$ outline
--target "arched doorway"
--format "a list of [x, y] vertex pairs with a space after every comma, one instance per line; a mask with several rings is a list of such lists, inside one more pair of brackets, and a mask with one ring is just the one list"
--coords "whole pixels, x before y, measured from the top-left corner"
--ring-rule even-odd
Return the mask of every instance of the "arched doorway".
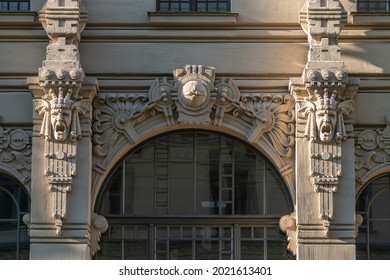
[[100, 243], [101, 250], [97, 255], [96, 259], [283, 259], [286, 248], [285, 235], [280, 233], [278, 224], [280, 217], [293, 211], [291, 198], [283, 181], [270, 162], [256, 150], [241, 141], [224, 134], [202, 131], [180, 131], [156, 137], [132, 150], [117, 166], [107, 181], [97, 202], [95, 211], [107, 218], [110, 226], [107, 232], [103, 234]]
[[30, 199], [28, 194], [24, 187], [16, 180], [6, 175], [0, 174], [0, 260], [27, 259], [29, 258], [29, 253], [30, 239], [27, 233], [27, 226], [22, 222], [23, 215], [29, 212], [30, 206]]
[[381, 260], [386, 259], [390, 259], [390, 173], [374, 180], [363, 189], [359, 195], [356, 206], [357, 213], [362, 215], [364, 220], [359, 229], [359, 234], [356, 240], [357, 254], [357, 259], [377, 259]]

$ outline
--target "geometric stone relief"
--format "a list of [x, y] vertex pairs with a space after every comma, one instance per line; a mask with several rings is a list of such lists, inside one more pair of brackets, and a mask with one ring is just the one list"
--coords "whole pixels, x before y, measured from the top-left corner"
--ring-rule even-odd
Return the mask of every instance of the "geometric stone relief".
[[90, 101], [86, 99], [77, 100], [78, 96], [72, 96], [73, 88], [68, 88], [65, 96], [63, 87], [59, 87], [58, 92], [54, 89], [50, 89], [48, 94], [41, 99], [34, 99], [35, 110], [42, 119], [42, 123], [40, 131], [41, 138], [45, 139], [45, 151], [44, 155], [45, 169], [45, 175], [48, 181], [49, 189], [53, 195], [53, 218], [55, 218], [56, 231], [57, 235], [61, 235], [62, 219], [66, 219], [67, 192], [72, 191], [73, 177], [76, 173], [77, 140], [81, 138], [81, 134], [80, 115], [86, 115], [90, 108]]
[[358, 134], [356, 138], [355, 153], [355, 164], [356, 178], [357, 190], [373, 177], [384, 172], [388, 172], [390, 160], [390, 116], [386, 116], [386, 128], [382, 130], [365, 130]]
[[[306, 118], [306, 123], [303, 135], [310, 143], [310, 169], [309, 174], [312, 179], [315, 191], [319, 194], [320, 217], [323, 221], [325, 229], [325, 234], [327, 234], [330, 225], [330, 221], [333, 217], [333, 194], [337, 189], [339, 178], [342, 174], [341, 165], [341, 159], [342, 155], [341, 142], [347, 138], [347, 133], [343, 118], [350, 118], [353, 108], [353, 100], [347, 100], [343, 101], [342, 95], [338, 95], [338, 91], [343, 92], [343, 88], [338, 86], [326, 87], [321, 88], [308, 88], [310, 98], [299, 103], [301, 107], [298, 111], [300, 122]], [[332, 94], [328, 93], [331, 89]]]
[[132, 144], [137, 143], [143, 133], [149, 129], [148, 124], [159, 118], [164, 120], [164, 126], [187, 125], [222, 127], [226, 126], [230, 128], [239, 125], [249, 142], [255, 143], [262, 139], [268, 142], [279, 157], [286, 159], [292, 158], [295, 143], [294, 132], [295, 102], [293, 97], [288, 94], [250, 94], [242, 95], [232, 79], [215, 79], [215, 68], [198, 65], [188, 65], [173, 72], [173, 79], [165, 78], [156, 79], [148, 94], [99, 94], [94, 101], [94, 120], [93, 131], [94, 153], [98, 160], [95, 169], [103, 173], [109, 160], [109, 156], [116, 151], [118, 143], [125, 141]]
[[0, 125], [0, 170], [4, 169], [13, 175], [17, 179], [21, 181], [26, 187], [30, 187], [31, 167], [31, 156], [32, 152], [31, 147], [31, 138], [32, 132], [21, 129], [16, 129], [2, 128]]

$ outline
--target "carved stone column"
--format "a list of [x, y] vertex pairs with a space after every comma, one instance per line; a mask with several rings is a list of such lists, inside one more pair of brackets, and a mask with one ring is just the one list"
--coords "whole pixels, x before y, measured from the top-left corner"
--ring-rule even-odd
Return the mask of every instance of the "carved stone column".
[[296, 117], [297, 121], [296, 132], [297, 137], [296, 154], [296, 180], [297, 190], [296, 221], [297, 225], [296, 229], [297, 255], [298, 259], [355, 259], [354, 239], [356, 235], [354, 201], [355, 196], [354, 171], [354, 146], [352, 120], [353, 99], [358, 88], [359, 80], [350, 78], [341, 59], [338, 37], [347, 20], [347, 15], [338, 0], [308, 0], [301, 13], [301, 24], [307, 34], [310, 46], [307, 64], [301, 79], [291, 79], [290, 84], [290, 90], [296, 100]]
[[91, 134], [92, 108], [91, 104], [97, 89], [95, 80], [86, 78], [79, 59], [78, 44], [81, 32], [84, 28], [86, 23], [86, 12], [84, 12], [80, 0], [48, 0], [40, 13], [40, 20], [50, 39], [47, 49], [46, 59], [40, 69], [38, 77], [28, 79], [29, 86], [34, 96], [34, 128], [33, 137], [31, 197], [32, 201], [29, 225], [31, 240], [30, 259], [90, 259], [91, 218], [92, 219], [90, 196], [91, 192], [92, 150]]

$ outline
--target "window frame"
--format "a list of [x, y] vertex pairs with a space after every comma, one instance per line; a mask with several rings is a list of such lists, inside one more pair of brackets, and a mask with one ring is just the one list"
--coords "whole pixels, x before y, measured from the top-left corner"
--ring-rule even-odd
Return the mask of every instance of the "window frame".
[[[357, 12], [362, 13], [385, 13], [390, 12], [390, 0], [358, 0], [357, 3]], [[380, 8], [381, 4], [385, 4], [386, 5], [386, 9]]]
[[[156, 12], [168, 12], [193, 13], [191, 12], [200, 13], [219, 13], [217, 12], [227, 13], [231, 12], [231, 0], [184, 0], [187, 1], [183, 3], [183, 1], [181, 0], [156, 0]], [[199, 4], [202, 3], [206, 4], [206, 9], [207, 10], [203, 11], [198, 10], [198, 4]], [[216, 4], [217, 6], [217, 10], [213, 11], [207, 9], [209, 4]], [[218, 10], [218, 4], [226, 4], [227, 6], [226, 10]], [[161, 4], [168, 4], [169, 6], [168, 10], [161, 10]], [[177, 11], [172, 10], [171, 5], [172, 4], [178, 4], [179, 8]], [[182, 4], [190, 4], [189, 5], [189, 10], [182, 10]]]

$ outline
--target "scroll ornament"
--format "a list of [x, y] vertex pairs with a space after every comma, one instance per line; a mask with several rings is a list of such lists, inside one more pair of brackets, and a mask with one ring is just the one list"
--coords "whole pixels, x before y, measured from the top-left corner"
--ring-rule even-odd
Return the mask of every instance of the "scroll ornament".
[[356, 138], [355, 155], [356, 156], [355, 163], [356, 176], [357, 186], [359, 187], [363, 185], [371, 178], [378, 174], [387, 172], [390, 161], [390, 116], [386, 116], [386, 122], [387, 126], [382, 130], [381, 129], [375, 130], [365, 130], [359, 133]]
[[60, 87], [57, 94], [54, 89], [50, 89], [48, 94], [41, 99], [34, 99], [35, 109], [42, 118], [42, 125], [40, 131], [41, 138], [45, 139], [45, 175], [48, 179], [49, 189], [53, 194], [53, 215], [57, 229], [57, 235], [61, 235], [62, 219], [66, 219], [67, 192], [72, 191], [73, 178], [76, 174], [76, 168], [77, 140], [81, 138], [80, 114], [84, 115], [89, 111], [90, 101], [85, 99], [74, 101], [73, 98], [77, 99], [77, 95], [73, 96], [73, 89]]

